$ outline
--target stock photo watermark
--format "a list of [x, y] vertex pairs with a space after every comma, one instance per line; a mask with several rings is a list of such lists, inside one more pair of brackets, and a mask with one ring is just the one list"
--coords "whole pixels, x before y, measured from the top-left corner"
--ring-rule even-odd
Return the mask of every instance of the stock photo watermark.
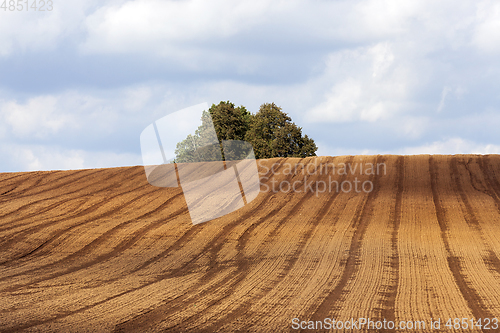
[[[310, 163], [306, 164], [300, 163], [284, 163], [278, 170], [274, 164], [270, 169], [266, 164], [267, 160], [258, 160], [261, 185], [261, 192], [286, 193], [292, 192], [297, 193], [313, 193], [317, 196], [323, 193], [347, 193], [351, 192], [362, 193], [360, 192], [369, 193], [373, 191], [374, 187], [373, 181], [369, 179], [361, 180], [361, 176], [378, 176], [387, 174], [387, 168], [385, 163], [358, 162], [354, 163], [340, 163], [336, 164], [332, 162], [322, 163]], [[354, 176], [353, 179], [338, 180], [341, 176]], [[287, 179], [279, 180], [274, 178], [281, 175], [288, 177]], [[311, 180], [316, 176], [322, 176], [320, 180]], [[297, 176], [301, 177], [292, 181], [290, 178]], [[266, 175], [270, 173], [270, 177]]]
[[39, 11], [37, 12], [52, 11], [53, 9], [53, 1], [51, 0], [3, 0], [0, 6], [0, 10], [13, 12], [17, 11], [18, 12], [30, 12], [28, 11], [34, 12]]
[[500, 326], [497, 318], [432, 318], [428, 320], [405, 320], [395, 321], [384, 319], [380, 319], [374, 320], [370, 318], [352, 318], [345, 320], [337, 320], [334, 318], [325, 318], [322, 320], [302, 320], [299, 318], [293, 318], [291, 322], [291, 328], [294, 330], [335, 330], [348, 331], [371, 330], [393, 330], [415, 332], [413, 331], [432, 330], [460, 330], [464, 331], [471, 330], [476, 330], [497, 331]]
[[169, 114], [155, 121], [144, 129], [140, 137], [141, 151], [147, 180], [152, 186], [177, 188], [181, 189], [187, 204], [192, 223], [199, 224], [226, 215], [243, 207], [251, 202], [262, 192], [285, 193], [313, 193], [317, 196], [330, 193], [371, 193], [374, 189], [373, 177], [387, 175], [386, 163], [359, 162], [353, 163], [322, 163], [319, 158], [314, 158], [306, 163], [281, 163], [268, 167], [269, 160], [264, 159], [256, 160], [251, 142], [237, 140], [225, 140], [219, 141], [207, 103], [201, 103]]
[[140, 134], [141, 149], [147, 181], [152, 185], [159, 187], [180, 187], [183, 192], [193, 224], [203, 223], [228, 214], [245, 206], [257, 197], [260, 191], [260, 181], [252, 145], [248, 142], [236, 140], [225, 140], [219, 142], [206, 102], [170, 114], [152, 123]]

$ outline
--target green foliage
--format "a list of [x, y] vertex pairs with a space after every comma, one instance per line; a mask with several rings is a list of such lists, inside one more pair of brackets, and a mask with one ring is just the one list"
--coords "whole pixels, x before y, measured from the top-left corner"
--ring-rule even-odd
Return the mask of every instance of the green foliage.
[[[224, 159], [221, 141], [226, 140], [236, 140], [247, 141], [252, 144], [256, 158], [289, 157], [299, 157], [314, 156], [317, 148], [313, 140], [306, 135], [302, 136], [302, 129], [292, 122], [291, 118], [273, 103], [262, 104], [257, 114], [253, 115], [242, 106], [236, 108], [234, 103], [221, 101], [218, 105], [213, 104], [208, 111], [204, 111], [202, 117], [202, 124], [196, 131], [194, 135], [190, 135], [184, 140], [178, 143], [175, 151], [177, 163], [203, 161], [214, 161]], [[229, 146], [230, 153], [227, 157], [233, 159], [243, 158], [248, 154], [248, 149], [243, 149], [244, 145], [235, 142]], [[210, 121], [209, 113], [212, 120]]]
[[251, 117], [250, 127], [246, 134], [246, 141], [252, 143], [255, 155], [257, 159], [277, 157], [299, 157], [316, 156], [317, 147], [312, 139], [306, 135], [302, 136], [302, 128], [297, 126], [286, 113], [282, 112], [282, 109], [273, 103], [266, 103], [261, 105], [259, 111]]
[[218, 161], [222, 160], [221, 152], [221, 148], [209, 114], [207, 111], [203, 111], [201, 119], [202, 123], [195, 132], [194, 135], [189, 134], [186, 139], [178, 143], [177, 143], [175, 151], [176, 156], [175, 161], [177, 163], [198, 162], [207, 161]]
[[228, 101], [226, 102], [221, 101], [218, 105], [212, 104], [209, 110], [219, 141], [226, 140], [245, 140], [245, 135], [249, 128], [251, 115], [244, 106], [237, 107], [232, 103]]

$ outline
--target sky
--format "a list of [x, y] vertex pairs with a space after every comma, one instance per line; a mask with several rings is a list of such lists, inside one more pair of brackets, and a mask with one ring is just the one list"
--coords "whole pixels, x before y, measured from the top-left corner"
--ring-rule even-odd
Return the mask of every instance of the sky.
[[498, 1], [357, 0], [339, 1], [309, 0], [212, 0], [135, 1], [52, 0], [52, 11], [16, 10], [0, 7], [0, 172], [93, 168], [141, 165], [140, 133], [152, 122], [178, 110], [200, 103], [216, 104], [228, 100], [255, 113], [261, 104], [275, 102], [318, 145], [317, 155], [390, 154], [500, 154], [500, 5]]

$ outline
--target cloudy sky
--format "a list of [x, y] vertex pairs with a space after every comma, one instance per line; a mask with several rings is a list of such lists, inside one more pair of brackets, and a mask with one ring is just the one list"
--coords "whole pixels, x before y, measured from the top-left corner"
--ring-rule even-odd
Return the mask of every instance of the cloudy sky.
[[142, 164], [139, 138], [142, 130], [155, 120], [177, 110], [204, 102], [211, 104], [226, 99], [255, 113], [263, 102], [275, 102], [319, 145], [318, 155], [394, 153], [411, 154], [500, 153], [500, 3], [496, 1], [365, 0], [361, 1], [281, 0], [173, 0], [169, 1], [141, 0], [127, 1], [53, 0], [53, 11], [0, 10], [0, 172], [105, 167]]

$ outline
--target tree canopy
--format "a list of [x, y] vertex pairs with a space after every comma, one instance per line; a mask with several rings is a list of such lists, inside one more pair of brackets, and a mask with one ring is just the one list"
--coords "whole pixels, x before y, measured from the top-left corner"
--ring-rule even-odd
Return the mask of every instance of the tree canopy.
[[283, 157], [299, 157], [316, 156], [317, 147], [313, 140], [306, 135], [302, 136], [302, 128], [297, 126], [287, 114], [282, 111], [282, 109], [273, 103], [266, 103], [261, 105], [259, 110], [256, 114], [251, 116], [250, 127], [246, 134], [245, 139], [252, 144], [256, 158], [260, 159], [264, 158]]
[[[208, 111], [204, 111], [202, 117], [202, 124], [193, 135], [191, 134], [184, 140], [178, 143], [175, 151], [176, 157], [175, 162], [210, 161], [224, 159], [224, 152], [221, 144], [223, 140], [237, 140], [246, 141], [252, 144], [256, 159], [279, 157], [299, 157], [316, 156], [317, 147], [313, 140], [306, 135], [302, 135], [302, 128], [297, 126], [288, 115], [274, 103], [266, 103], [261, 105], [259, 110], [256, 114], [252, 114], [243, 106], [235, 107], [234, 103], [221, 101], [218, 105], [212, 104]], [[215, 127], [215, 133], [212, 132]]]
[[186, 139], [180, 142], [176, 145], [174, 162], [182, 163], [208, 161], [218, 161], [222, 160], [220, 145], [219, 140], [215, 131], [209, 112], [205, 111], [204, 110], [201, 118], [202, 124], [197, 129], [194, 134], [189, 134]]
[[250, 126], [250, 121], [251, 115], [244, 106], [235, 107], [234, 103], [221, 101], [218, 105], [212, 104], [209, 110], [219, 141], [226, 140], [245, 140], [245, 136]]

